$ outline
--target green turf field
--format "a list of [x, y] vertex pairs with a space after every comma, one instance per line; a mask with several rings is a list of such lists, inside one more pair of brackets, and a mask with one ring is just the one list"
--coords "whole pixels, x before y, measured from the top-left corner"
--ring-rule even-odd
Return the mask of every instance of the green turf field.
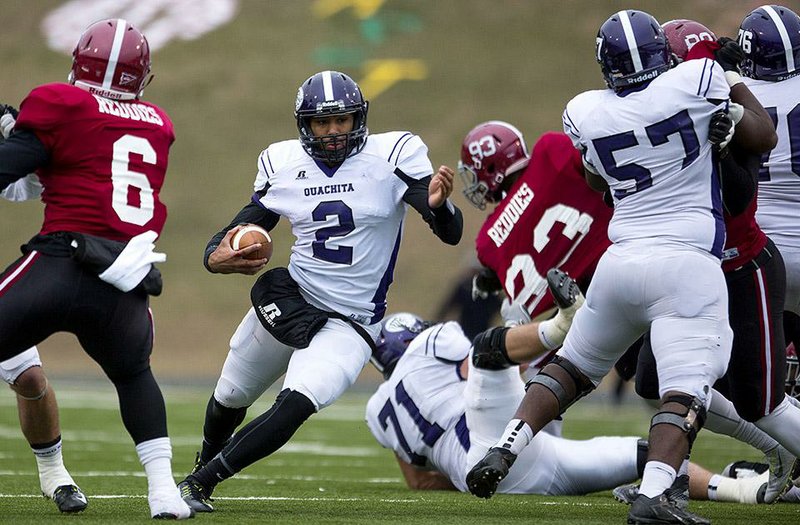
[[[404, 485], [392, 454], [375, 443], [362, 420], [367, 392], [351, 393], [304, 425], [284, 449], [219, 486], [215, 494], [216, 513], [199, 515], [195, 523], [427, 523], [492, 523], [591, 524], [624, 523], [627, 507], [614, 501], [609, 492], [583, 497], [500, 496], [484, 501], [467, 494], [409, 491]], [[114, 391], [102, 384], [85, 387], [58, 384], [67, 465], [89, 498], [91, 506], [79, 516], [61, 516], [54, 505], [39, 496], [35, 462], [19, 430], [11, 392], [0, 395], [0, 509], [3, 523], [79, 522], [84, 523], [147, 522], [146, 481], [132, 445], [120, 422]], [[209, 391], [165, 387], [176, 478], [190, 470], [201, 436], [202, 416]], [[648, 410], [634, 402], [620, 409], [589, 398], [571, 410], [564, 430], [568, 437], [585, 438], [597, 433], [639, 435], [647, 431]], [[787, 504], [761, 506], [697, 502], [690, 507], [720, 524], [795, 524], [800, 516], [800, 506]], [[716, 472], [730, 461], [743, 458], [758, 459], [757, 453], [731, 440], [705, 432], [696, 441], [694, 459]], [[269, 393], [250, 412], [262, 412], [274, 396]]]

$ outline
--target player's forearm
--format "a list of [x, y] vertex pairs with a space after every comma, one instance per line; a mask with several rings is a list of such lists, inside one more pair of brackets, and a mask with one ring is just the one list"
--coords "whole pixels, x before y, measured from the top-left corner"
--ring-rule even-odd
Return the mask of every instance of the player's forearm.
[[438, 471], [432, 470], [422, 470], [406, 462], [395, 451], [395, 458], [406, 482], [409, 488], [413, 490], [457, 490], [446, 475]]
[[513, 362], [520, 363], [524, 363], [532, 360], [548, 351], [548, 349], [543, 345], [539, 336], [538, 323], [528, 323], [526, 324], [517, 326], [511, 329], [507, 332], [505, 342], [507, 355]]
[[7, 139], [0, 143], [0, 191], [4, 190], [7, 186], [35, 171], [49, 161], [49, 156], [44, 146], [33, 132], [24, 130], [15, 132]]
[[409, 186], [402, 199], [419, 213], [437, 237], [447, 244], [454, 245], [459, 244], [463, 231], [463, 217], [460, 209], [447, 200], [441, 207], [432, 210], [428, 205], [428, 186], [430, 182], [430, 176], [420, 180], [408, 179]]
[[213, 272], [208, 263], [210, 255], [215, 251], [229, 230], [240, 224], [255, 224], [263, 227], [269, 231], [277, 224], [280, 216], [271, 212], [255, 202], [251, 202], [242, 208], [228, 225], [220, 231], [215, 234], [208, 242], [204, 252], [204, 266], [211, 272]]

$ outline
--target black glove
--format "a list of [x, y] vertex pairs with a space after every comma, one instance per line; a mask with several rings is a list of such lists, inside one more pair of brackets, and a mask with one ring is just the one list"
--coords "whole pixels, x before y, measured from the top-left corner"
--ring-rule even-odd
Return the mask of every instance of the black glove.
[[708, 140], [712, 143], [715, 150], [719, 151], [726, 147], [732, 138], [734, 131], [734, 122], [725, 111], [720, 110], [712, 114], [709, 130]]
[[739, 72], [739, 66], [745, 57], [743, 50], [735, 40], [727, 37], [722, 37], [717, 40], [717, 43], [722, 47], [715, 51], [715, 59], [722, 67], [724, 71], [732, 71]]
[[8, 105], [0, 104], [0, 115], [7, 113], [11, 114], [15, 121], [18, 117], [18, 110], [12, 106]]
[[495, 294], [502, 290], [502, 284], [494, 271], [489, 268], [483, 267], [480, 271], [473, 276], [472, 287], [472, 297], [473, 301], [480, 299], [487, 299], [491, 294]]

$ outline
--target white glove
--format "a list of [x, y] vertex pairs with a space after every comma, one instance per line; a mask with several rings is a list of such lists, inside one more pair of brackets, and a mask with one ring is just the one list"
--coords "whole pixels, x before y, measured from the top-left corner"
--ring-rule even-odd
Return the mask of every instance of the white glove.
[[531, 322], [530, 314], [522, 303], [516, 301], [512, 302], [506, 297], [501, 304], [501, 315], [504, 321], [506, 327], [512, 327]]
[[41, 196], [42, 190], [42, 186], [36, 174], [30, 174], [25, 177], [16, 181], [5, 188], [0, 194], [1, 197], [13, 202], [19, 202], [28, 200], [37, 199]]
[[15, 125], [15, 120], [13, 116], [9, 113], [4, 113], [0, 118], [0, 133], [2, 133], [3, 138], [6, 139], [9, 137]]

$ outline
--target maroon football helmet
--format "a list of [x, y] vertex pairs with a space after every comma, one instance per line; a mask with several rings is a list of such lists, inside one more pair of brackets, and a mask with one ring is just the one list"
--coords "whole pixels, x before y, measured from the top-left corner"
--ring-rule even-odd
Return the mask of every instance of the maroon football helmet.
[[499, 202], [503, 196], [501, 186], [507, 175], [525, 168], [529, 161], [529, 154], [521, 132], [511, 124], [496, 120], [479, 124], [468, 133], [462, 143], [461, 156], [458, 166], [459, 173], [465, 185], [463, 192], [469, 202], [480, 209], [485, 209], [487, 202]]
[[702, 40], [713, 41], [717, 40], [716, 35], [704, 25], [692, 20], [684, 19], [679, 19], [663, 23], [662, 27], [672, 50], [679, 60], [684, 61], [690, 49], [697, 43]]
[[69, 82], [90, 92], [108, 98], [118, 100], [131, 100], [139, 97], [147, 82], [151, 64], [149, 46], [145, 36], [137, 29], [124, 19], [109, 19], [96, 22], [89, 26], [81, 36], [73, 52], [73, 63], [69, 78]]

